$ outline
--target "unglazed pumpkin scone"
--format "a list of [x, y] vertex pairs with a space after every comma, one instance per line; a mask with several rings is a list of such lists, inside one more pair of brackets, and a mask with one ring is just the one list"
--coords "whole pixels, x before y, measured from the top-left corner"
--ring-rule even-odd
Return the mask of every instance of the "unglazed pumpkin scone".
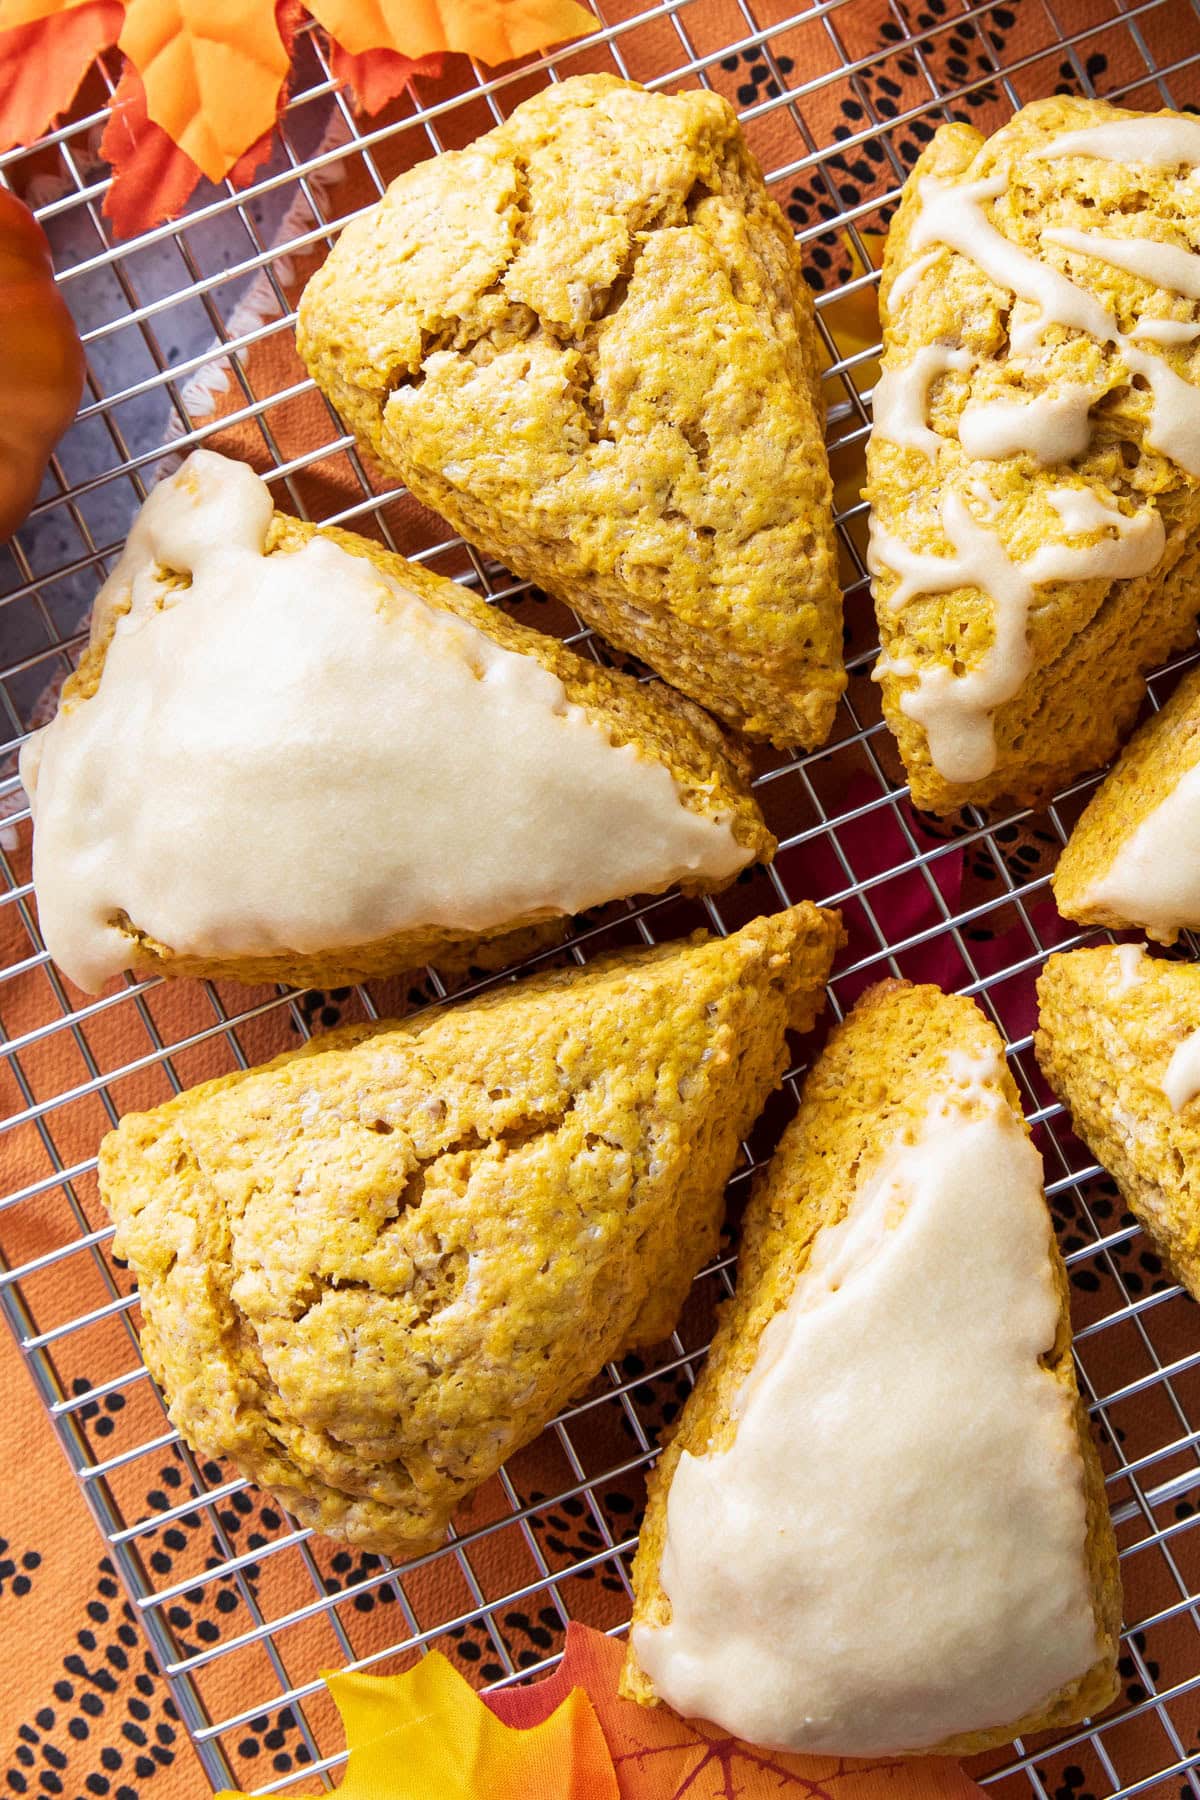
[[787, 1064], [786, 1032], [811, 1028], [840, 933], [838, 917], [806, 904], [754, 922], [729, 938], [692, 940], [541, 976], [412, 1021], [348, 1027], [258, 1070], [230, 1075], [122, 1122], [100, 1147], [100, 1188], [140, 1287], [143, 1351], [184, 1437], [200, 1454], [227, 1457], [314, 1527], [389, 1555], [415, 1555], [437, 1544], [455, 1506], [624, 1349], [661, 1340], [672, 1328], [693, 1276], [717, 1248], [725, 1185], [744, 1137]]
[[200, 450], [150, 495], [94, 608], [90, 644], [52, 722], [24, 746], [20, 768], [34, 815], [34, 875], [43, 935], [56, 962], [85, 990], [126, 969], [327, 986], [420, 965], [448, 947], [518, 945], [524, 929], [635, 892], [717, 889], [775, 846], [749, 790], [745, 763], [706, 714], [663, 687], [602, 669], [546, 635], [522, 627], [460, 586], [363, 539], [275, 513], [267, 486], [246, 466]]
[[1051, 879], [1056, 903], [1062, 915], [1085, 924], [1124, 928], [1138, 925], [1155, 941], [1171, 944], [1181, 929], [1200, 928], [1200, 672], [1187, 675], [1169, 701], [1140, 728], [1089, 803], [1075, 827]]
[[1200, 586], [1200, 124], [1181, 114], [1134, 115], [1099, 101], [1055, 97], [1026, 107], [989, 140], [963, 124], [941, 128], [913, 170], [889, 235], [881, 292], [885, 347], [868, 458], [872, 528], [870, 556], [882, 651], [876, 672], [917, 806], [943, 812], [1007, 798], [1032, 805], [1111, 756], [1135, 717], [1148, 671], [1191, 638]]
[[1200, 1299], [1200, 1020], [1200, 965], [1150, 958], [1139, 944], [1097, 947], [1057, 954], [1049, 958], [1038, 984], [1039, 1019], [1034, 1048], [1043, 1073], [1070, 1113], [1075, 1132], [1115, 1179], [1128, 1206], [1167, 1257], [1181, 1283]]
[[726, 1304], [709, 1357], [654, 1473], [634, 1570], [635, 1609], [623, 1690], [773, 1748], [843, 1756], [973, 1752], [1098, 1712], [1115, 1697], [1121, 1587], [1103, 1480], [1074, 1376], [1066, 1278], [1045, 1200], [1041, 1172], [998, 1035], [971, 1001], [891, 981], [870, 991], [836, 1032], [806, 1080], [799, 1111], [748, 1203], [735, 1297]]
[[296, 340], [312, 375], [377, 459], [470, 540], [573, 606], [606, 636], [738, 729], [783, 744], [811, 747], [826, 739], [845, 677], [815, 313], [790, 229], [768, 193], [730, 105], [708, 90], [665, 95], [594, 74], [548, 86], [466, 150], [444, 153], [405, 172], [366, 215], [351, 222], [301, 298]]

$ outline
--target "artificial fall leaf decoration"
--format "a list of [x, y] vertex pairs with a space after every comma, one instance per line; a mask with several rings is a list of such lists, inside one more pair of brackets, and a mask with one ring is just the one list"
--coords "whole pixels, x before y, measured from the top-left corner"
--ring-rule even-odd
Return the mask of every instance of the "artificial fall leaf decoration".
[[0, 152], [34, 140], [70, 105], [95, 57], [115, 43], [127, 58], [101, 148], [115, 174], [104, 210], [122, 237], [179, 214], [202, 176], [244, 187], [270, 151], [270, 135], [286, 100], [293, 39], [307, 16], [327, 33], [332, 74], [350, 88], [358, 109], [372, 114], [397, 97], [413, 76], [440, 74], [442, 55], [460, 51], [492, 65], [595, 30], [597, 19], [576, 0], [81, 0], [0, 0]]
[[529, 54], [546, 46], [596, 29], [596, 18], [573, 0], [375, 0], [368, 6], [360, 0], [307, 0], [313, 17], [351, 53], [361, 54], [378, 44], [381, 22], [393, 46], [417, 57], [444, 51], [463, 51], [491, 65]]
[[[983, 1800], [982, 1790], [966, 1776], [957, 1762], [943, 1757], [858, 1761], [822, 1756], [798, 1756], [755, 1749], [709, 1723], [683, 1720], [665, 1706], [647, 1709], [619, 1696], [617, 1687], [625, 1645], [575, 1622], [568, 1627], [566, 1651], [558, 1670], [547, 1680], [530, 1687], [506, 1689], [489, 1699], [491, 1704], [509, 1723], [531, 1725], [545, 1717], [568, 1687], [583, 1688], [593, 1703], [613, 1763], [620, 1800]], [[473, 1800], [487, 1800], [486, 1788]]]
[[80, 5], [68, 0], [38, 8], [34, 0], [0, 0], [0, 152], [32, 141], [44, 131], [49, 121], [70, 106], [88, 69], [102, 50], [115, 41], [122, 20], [122, 0], [87, 0]]
[[[349, 1755], [345, 1775], [337, 1791], [341, 1800], [497, 1800], [619, 1800], [619, 1791], [605, 1741], [588, 1696], [576, 1686], [542, 1723], [524, 1731], [504, 1724], [442, 1655], [434, 1651], [407, 1673], [389, 1678], [350, 1673], [325, 1677], [344, 1724]], [[245, 1796], [226, 1794], [217, 1800], [245, 1800]]]
[[149, 119], [167, 133], [213, 183], [222, 179], [256, 140], [274, 124], [290, 62], [277, 22], [274, 0], [265, 5], [248, 4], [246, 0], [127, 0], [118, 46], [142, 77]]
[[[349, 1760], [337, 1800], [690, 1800], [982, 1800], [982, 1792], [953, 1761], [942, 1758], [854, 1762], [836, 1758], [788, 1756], [755, 1749], [706, 1724], [684, 1721], [664, 1706], [647, 1710], [617, 1694], [624, 1645], [572, 1621], [562, 1662], [549, 1679], [480, 1697], [436, 1651], [402, 1676], [329, 1675], [325, 1679], [344, 1723]], [[229, 1792], [216, 1800], [248, 1800]]]
[[380, 47], [355, 55], [334, 41], [331, 45], [331, 68], [335, 79], [350, 90], [357, 110], [372, 116], [399, 96], [412, 78], [435, 78], [441, 74], [442, 58], [438, 54], [413, 59]]
[[[112, 166], [113, 176], [103, 207], [118, 236], [132, 236], [150, 224], [179, 216], [204, 172], [172, 136], [150, 117], [149, 102], [142, 78], [132, 62], [127, 62], [112, 100], [110, 114], [99, 149]], [[267, 125], [228, 172], [233, 186], [246, 187], [271, 152], [274, 111]], [[275, 24], [288, 58], [302, 14], [301, 0], [275, 0]]]

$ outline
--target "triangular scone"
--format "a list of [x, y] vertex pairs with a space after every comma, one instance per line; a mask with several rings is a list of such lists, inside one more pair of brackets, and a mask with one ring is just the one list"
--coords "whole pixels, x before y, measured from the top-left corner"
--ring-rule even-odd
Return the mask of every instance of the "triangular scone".
[[602, 669], [544, 634], [522, 627], [460, 586], [363, 539], [274, 513], [268, 487], [246, 466], [201, 450], [151, 494], [94, 609], [90, 648], [64, 690], [57, 717], [24, 747], [21, 770], [35, 816], [34, 871], [42, 929], [52, 956], [82, 988], [94, 990], [123, 969], [331, 986], [424, 963], [450, 946], [487, 942], [502, 951], [515, 930], [637, 892], [718, 889], [773, 846], [736, 753], [706, 714], [663, 687]]
[[1070, 1112], [1075, 1132], [1116, 1180], [1127, 1205], [1165, 1253], [1181, 1283], [1200, 1300], [1200, 1016], [1200, 965], [1151, 958], [1137, 945], [1096, 947], [1050, 957], [1038, 982], [1039, 1020], [1034, 1049], [1045, 1076]]
[[747, 1208], [736, 1295], [725, 1308], [710, 1355], [654, 1474], [634, 1571], [636, 1601], [624, 1690], [646, 1704], [659, 1699], [764, 1746], [837, 1755], [971, 1752], [1096, 1712], [1113, 1700], [1121, 1589], [1103, 1482], [1073, 1370], [1067, 1286], [1031, 1142], [997, 1034], [970, 1001], [890, 981], [870, 991], [836, 1032], [805, 1083], [800, 1110]]
[[883, 655], [876, 671], [917, 806], [941, 811], [1008, 798], [1031, 805], [1110, 757], [1134, 720], [1149, 669], [1192, 638], [1200, 575], [1200, 127], [1183, 114], [1133, 115], [1099, 101], [1055, 97], [1026, 107], [988, 141], [967, 125], [944, 126], [917, 163], [890, 231], [881, 294], [886, 343], [868, 458], [872, 572]]
[[100, 1190], [116, 1224], [115, 1251], [131, 1261], [140, 1285], [145, 1359], [166, 1393], [173, 1421], [200, 1454], [227, 1456], [314, 1527], [392, 1555], [418, 1554], [437, 1543], [455, 1506], [618, 1354], [670, 1332], [694, 1274], [717, 1248], [725, 1185], [744, 1137], [786, 1065], [786, 1031], [811, 1028], [840, 932], [838, 917], [806, 904], [751, 924], [727, 939], [698, 939], [543, 976], [410, 1022], [350, 1027], [263, 1068], [213, 1081], [147, 1114], [129, 1115], [100, 1147]]
[[297, 344], [315, 379], [382, 463], [469, 539], [573, 606], [598, 629], [732, 725], [783, 744], [817, 745], [826, 738], [844, 682], [840, 606], [814, 310], [791, 234], [724, 98], [700, 89], [669, 96], [596, 74], [548, 86], [466, 150], [446, 153], [403, 173], [371, 211], [350, 223], [301, 299]]
[[1167, 704], [1142, 726], [1089, 803], [1073, 831], [1051, 879], [1057, 907], [1064, 916], [1083, 923], [1120, 928], [1139, 926], [1155, 941], [1172, 944], [1181, 929], [1200, 929], [1200, 673], [1198, 669], [1185, 678]]

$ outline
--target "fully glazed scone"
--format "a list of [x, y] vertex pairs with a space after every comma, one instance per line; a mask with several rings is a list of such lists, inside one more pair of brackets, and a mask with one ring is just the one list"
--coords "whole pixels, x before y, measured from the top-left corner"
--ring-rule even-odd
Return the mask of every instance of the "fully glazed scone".
[[886, 344], [868, 458], [872, 572], [883, 655], [875, 670], [918, 806], [942, 812], [1006, 798], [1037, 805], [1074, 777], [1107, 761], [1134, 720], [1149, 670], [1192, 637], [1200, 575], [1200, 123], [1182, 114], [1134, 115], [1101, 102], [1059, 97], [1028, 105], [988, 141], [964, 124], [943, 127], [915, 166], [890, 231], [881, 291]]
[[840, 932], [838, 917], [806, 904], [751, 924], [728, 939], [698, 939], [545, 975], [407, 1022], [346, 1027], [258, 1070], [226, 1076], [121, 1124], [100, 1147], [100, 1187], [140, 1286], [145, 1360], [167, 1395], [172, 1420], [200, 1454], [228, 1457], [315, 1528], [397, 1557], [419, 1554], [437, 1544], [454, 1508], [617, 1354], [670, 1332], [694, 1274], [717, 1248], [725, 1183], [744, 1137], [786, 1065], [785, 1032], [811, 1028]]
[[1139, 926], [1155, 941], [1172, 944], [1181, 929], [1200, 928], [1200, 669], [1185, 677], [1169, 701], [1141, 727], [1083, 812], [1054, 871], [1052, 885], [1058, 910], [1066, 917], [1087, 924], [1121, 928]]
[[312, 375], [379, 460], [468, 539], [565, 600], [605, 635], [731, 724], [752, 735], [811, 748], [826, 738], [845, 678], [815, 314], [789, 227], [765, 188], [730, 105], [711, 91], [659, 95], [609, 76], [589, 75], [548, 86], [465, 151], [445, 153], [404, 173], [370, 212], [349, 224], [301, 300], [296, 340]]
[[1139, 944], [1097, 947], [1057, 954], [1049, 959], [1038, 982], [1039, 1021], [1034, 1043], [1039, 1066], [1070, 1114], [1075, 1132], [1116, 1180], [1125, 1202], [1167, 1257], [1181, 1283], [1200, 1300], [1200, 1068], [1200, 965], [1150, 958]]
[[602, 669], [551, 638], [521, 626], [456, 584], [358, 537], [275, 514], [268, 488], [247, 466], [198, 450], [149, 497], [94, 608], [89, 649], [64, 689], [57, 717], [22, 748], [21, 771], [35, 817], [34, 874], [42, 930], [54, 960], [86, 991], [124, 970], [331, 986], [422, 964], [449, 947], [487, 943], [500, 951], [519, 929], [636, 892], [715, 889], [774, 848], [734, 749], [705, 714], [665, 688]]
[[1097, 1712], [1115, 1698], [1121, 1588], [1102, 1476], [1074, 1376], [1066, 1278], [1043, 1194], [1042, 1173], [996, 1033], [971, 1001], [891, 981], [870, 991], [836, 1032], [806, 1081], [799, 1111], [747, 1207], [736, 1294], [725, 1307], [710, 1355], [654, 1473], [634, 1570], [635, 1610], [623, 1690], [647, 1705], [659, 1700], [768, 1747], [845, 1756], [974, 1752]]

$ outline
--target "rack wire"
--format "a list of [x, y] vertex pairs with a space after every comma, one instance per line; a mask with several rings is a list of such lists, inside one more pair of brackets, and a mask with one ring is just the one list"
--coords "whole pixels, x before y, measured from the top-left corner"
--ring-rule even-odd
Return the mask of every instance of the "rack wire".
[[[229, 376], [232, 421], [257, 432], [279, 503], [308, 511], [307, 472], [341, 454], [356, 483], [332, 516], [390, 534], [395, 490], [375, 490], [334, 414], [321, 444], [289, 454], [280, 424], [310, 383], [256, 392], [254, 355], [290, 329], [293, 260], [331, 238], [341, 210], [332, 177], [350, 167], [380, 192], [389, 146], [415, 158], [467, 140], [543, 82], [599, 67], [658, 86], [713, 85], [731, 97], [807, 252], [829, 357], [827, 389], [848, 614], [851, 682], [829, 745], [811, 756], [760, 760], [757, 792], [782, 844], [775, 866], [703, 906], [669, 898], [611, 908], [578, 923], [567, 952], [580, 961], [616, 942], [657, 941], [702, 920], [721, 932], [803, 895], [843, 907], [851, 936], [828, 991], [834, 1017], [883, 975], [929, 976], [978, 999], [1001, 1029], [1041, 1147], [1073, 1284], [1079, 1372], [1103, 1445], [1126, 1582], [1125, 1696], [1103, 1720], [996, 1756], [980, 1778], [999, 1796], [1200, 1794], [1200, 1355], [1191, 1308], [1067, 1128], [1031, 1057], [1030, 985], [1048, 950], [1082, 941], [1054, 913], [1047, 869], [1093, 783], [1083, 781], [1040, 817], [967, 814], [939, 835], [910, 808], [869, 677], [874, 648], [857, 487], [877, 345], [846, 340], [877, 278], [880, 240], [907, 169], [937, 123], [962, 116], [991, 130], [1022, 103], [1059, 89], [1150, 107], [1200, 104], [1200, 0], [1014, 0], [990, 7], [956, 0], [825, 0], [789, 12], [775, 0], [594, 0], [596, 36], [497, 75], [458, 58], [450, 79], [418, 78], [397, 116], [369, 127], [357, 122], [332, 80], [320, 36], [303, 32], [277, 153], [248, 190], [206, 189], [179, 223], [116, 242], [101, 211], [108, 177], [95, 152], [117, 71], [106, 67], [94, 111], [0, 161], [0, 177], [34, 196], [90, 354], [84, 407], [0, 573], [3, 840], [0, 844], [0, 1074], [9, 1111], [0, 1131], [0, 1302], [210, 1781], [272, 1793], [336, 1779], [340, 1741], [318, 1675], [329, 1664], [393, 1670], [437, 1644], [481, 1683], [512, 1682], [553, 1665], [568, 1617], [623, 1630], [642, 1477], [661, 1424], [681, 1402], [732, 1276], [733, 1242], [701, 1277], [678, 1331], [646, 1361], [616, 1364], [486, 1491], [441, 1552], [402, 1569], [324, 1545], [222, 1467], [198, 1464], [174, 1431], [137, 1351], [136, 1300], [94, 1190], [97, 1141], [124, 1109], [173, 1092], [217, 1067], [243, 1067], [337, 1016], [374, 1015], [397, 996], [377, 988], [331, 995], [130, 981], [92, 1001], [67, 988], [39, 938], [28, 870], [29, 823], [12, 756], [79, 652], [87, 605], [164, 456], [210, 438], [213, 371]], [[532, 604], [525, 587], [428, 523], [421, 554], [502, 604]], [[770, 1108], [730, 1186], [733, 1213], [787, 1106]], [[605, 655], [576, 617], [552, 614], [573, 643]], [[1150, 684], [1155, 706], [1196, 653], [1189, 651]], [[447, 983], [433, 970], [407, 1004], [443, 996]]]

